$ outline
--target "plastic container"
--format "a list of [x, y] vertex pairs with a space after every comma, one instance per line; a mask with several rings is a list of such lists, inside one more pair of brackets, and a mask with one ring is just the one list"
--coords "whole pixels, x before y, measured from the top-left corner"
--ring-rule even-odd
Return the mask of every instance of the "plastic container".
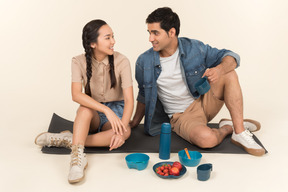
[[140, 170], [144, 170], [147, 166], [150, 158], [148, 155], [141, 153], [133, 153], [131, 154], [130, 154], [125, 157], [126, 163], [129, 169], [136, 169], [140, 171]]
[[170, 123], [163, 123], [161, 126], [160, 142], [159, 145], [159, 158], [163, 160], [166, 160], [170, 158], [171, 140], [171, 127]]
[[207, 181], [210, 177], [210, 176], [212, 169], [213, 165], [210, 163], [206, 163], [208, 164], [203, 164], [197, 167], [197, 179], [201, 181]]
[[198, 165], [200, 163], [202, 156], [202, 154], [200, 152], [196, 151], [188, 151], [191, 159], [188, 159], [187, 155], [185, 151], [186, 150], [182, 150], [178, 152], [178, 154], [180, 162], [186, 166], [190, 167], [194, 167]]
[[180, 172], [179, 176], [170, 175], [166, 176], [159, 175], [156, 171], [156, 167], [157, 168], [163, 165], [164, 163], [164, 165], [166, 164], [170, 164], [172, 166], [174, 162], [164, 161], [166, 162], [160, 162], [154, 165], [153, 168], [154, 173], [159, 177], [165, 179], [177, 179], [181, 177], [185, 174], [187, 170], [185, 166], [183, 164], [182, 166], [182, 170]]

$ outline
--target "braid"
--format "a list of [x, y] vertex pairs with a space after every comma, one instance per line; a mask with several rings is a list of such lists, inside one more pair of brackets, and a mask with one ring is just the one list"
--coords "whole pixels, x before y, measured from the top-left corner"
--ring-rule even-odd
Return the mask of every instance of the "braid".
[[85, 93], [89, 96], [91, 97], [90, 78], [91, 80], [92, 74], [92, 49], [89, 45], [85, 45], [85, 49], [86, 65], [86, 69], [87, 83], [85, 87]]
[[116, 80], [114, 68], [114, 57], [113, 55], [109, 55], [108, 57], [110, 66], [110, 70], [109, 70], [111, 82], [111, 88], [114, 88], [116, 84]]

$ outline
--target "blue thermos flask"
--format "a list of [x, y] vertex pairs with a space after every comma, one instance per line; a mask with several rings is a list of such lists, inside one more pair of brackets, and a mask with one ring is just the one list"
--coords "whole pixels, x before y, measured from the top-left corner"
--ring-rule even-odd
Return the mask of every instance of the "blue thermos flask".
[[159, 158], [163, 160], [166, 160], [170, 158], [170, 154], [171, 140], [171, 127], [170, 123], [163, 123], [161, 126], [160, 142], [159, 149]]

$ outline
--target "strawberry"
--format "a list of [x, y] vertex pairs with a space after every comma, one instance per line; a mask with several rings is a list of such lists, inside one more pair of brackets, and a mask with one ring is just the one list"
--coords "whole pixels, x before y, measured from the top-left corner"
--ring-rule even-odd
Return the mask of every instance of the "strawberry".
[[180, 162], [176, 161], [172, 164], [172, 167], [177, 167], [179, 170], [180, 172], [182, 170], [182, 166]]
[[172, 167], [169, 173], [170, 175], [179, 176], [180, 172], [178, 168], [176, 167]]

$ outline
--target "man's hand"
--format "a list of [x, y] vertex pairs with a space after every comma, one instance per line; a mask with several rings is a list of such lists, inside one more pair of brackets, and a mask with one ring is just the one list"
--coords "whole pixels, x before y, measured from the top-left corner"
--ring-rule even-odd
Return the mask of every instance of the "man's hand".
[[202, 77], [208, 76], [207, 77], [210, 83], [214, 83], [218, 81], [220, 78], [220, 77], [223, 73], [222, 69], [222, 65], [221, 64], [216, 67], [212, 68], [210, 68], [206, 69], [206, 70]]
[[137, 127], [137, 126], [140, 124], [134, 121], [132, 119], [129, 123], [130, 127], [133, 128]]
[[231, 56], [225, 56], [220, 64], [213, 68], [210, 68], [206, 69], [206, 70], [202, 77], [207, 76], [208, 79], [210, 83], [214, 83], [218, 81], [222, 75], [226, 74], [235, 69], [237, 65], [235, 58]]
[[133, 118], [134, 119], [130, 121], [129, 124], [131, 128], [134, 128], [138, 126], [143, 118], [145, 114], [145, 104], [140, 102], [137, 102], [136, 110], [135, 114]]

